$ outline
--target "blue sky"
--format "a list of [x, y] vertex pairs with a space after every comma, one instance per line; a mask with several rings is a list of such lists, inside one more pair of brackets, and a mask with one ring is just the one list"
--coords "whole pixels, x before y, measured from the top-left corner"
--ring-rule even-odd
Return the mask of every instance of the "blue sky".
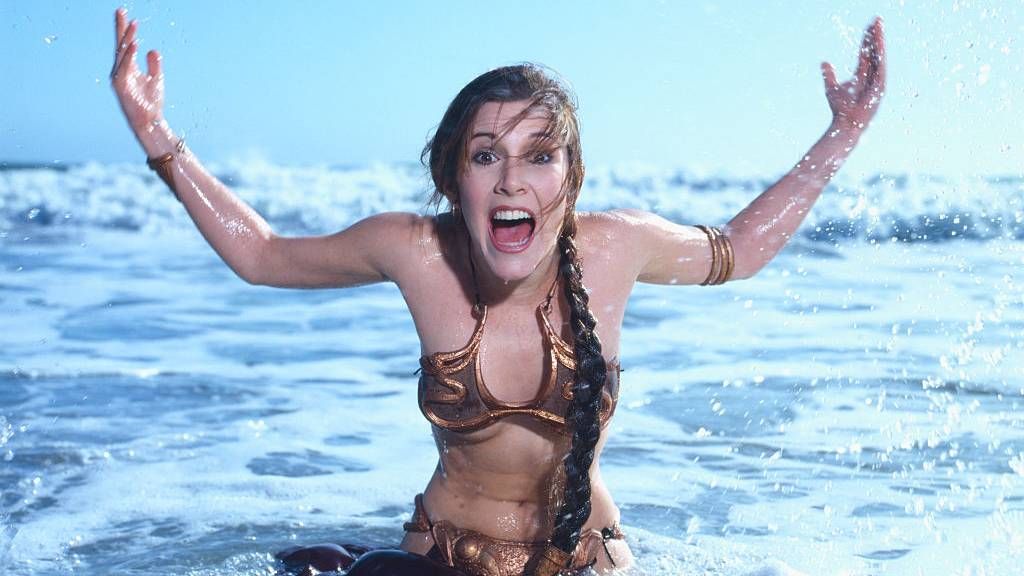
[[[863, 29], [876, 13], [885, 17], [889, 57], [889, 90], [881, 111], [845, 171], [854, 175], [887, 172], [1022, 174], [1024, 162], [1024, 1], [896, 1], [886, 2], [479, 2], [129, 2], [130, 15], [141, 20], [142, 49], [157, 48], [164, 54], [169, 122], [204, 160], [218, 162], [255, 158], [282, 164], [352, 164], [413, 161], [453, 95], [474, 76], [495, 66], [526, 60], [541, 62], [561, 72], [575, 88], [580, 102], [585, 157], [590, 165], [647, 164], [753, 175], [778, 174], [790, 168], [830, 121], [818, 65], [831, 60], [840, 71], [850, 72]], [[113, 3], [0, 0], [0, 159], [20, 161], [141, 161], [141, 154], [120, 115], [107, 81], [113, 46]]]

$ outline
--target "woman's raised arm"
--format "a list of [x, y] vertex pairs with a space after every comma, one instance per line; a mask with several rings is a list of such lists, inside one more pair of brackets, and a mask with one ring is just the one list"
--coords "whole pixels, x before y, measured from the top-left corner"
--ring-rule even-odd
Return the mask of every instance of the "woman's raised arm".
[[147, 71], [143, 72], [135, 63], [138, 21], [127, 22], [127, 12], [122, 8], [115, 13], [116, 46], [111, 84], [130, 127], [149, 159], [149, 164], [175, 193], [206, 240], [238, 276], [250, 283], [287, 287], [340, 287], [381, 281], [392, 277], [392, 269], [400, 269], [402, 264], [395, 261], [408, 251], [394, 249], [419, 228], [415, 224], [421, 219], [413, 215], [388, 214], [369, 218], [347, 230], [333, 235], [311, 238], [285, 238], [275, 235], [266, 221], [208, 171], [174, 134], [162, 115], [164, 90], [162, 62], [158, 51], [147, 53]]
[[[858, 66], [854, 78], [841, 84], [837, 82], [833, 67], [825, 62], [822, 67], [826, 96], [834, 117], [827, 131], [789, 172], [729, 221], [722, 231], [731, 241], [734, 257], [733, 279], [751, 277], [774, 257], [796, 231], [825, 186], [834, 176], [854, 148], [876, 112], [885, 89], [885, 56], [884, 37], [881, 19], [877, 18], [866, 31], [860, 50]], [[630, 225], [640, 260], [638, 280], [653, 283], [691, 284], [700, 282], [709, 276], [712, 265], [712, 250], [708, 235], [695, 227], [676, 225], [654, 215], [624, 210], [619, 216]]]

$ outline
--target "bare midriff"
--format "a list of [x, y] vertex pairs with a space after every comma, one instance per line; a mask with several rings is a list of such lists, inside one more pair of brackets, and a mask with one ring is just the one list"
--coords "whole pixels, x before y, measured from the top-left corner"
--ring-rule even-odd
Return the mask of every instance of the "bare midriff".
[[[545, 541], [550, 537], [554, 518], [564, 490], [562, 459], [569, 449], [570, 437], [525, 416], [514, 416], [473, 433], [453, 433], [434, 427], [434, 433], [439, 452], [439, 464], [424, 492], [424, 506], [431, 521], [446, 520], [461, 528], [476, 531], [493, 538], [523, 542]], [[584, 528], [602, 529], [618, 522], [619, 512], [601, 478], [596, 457], [591, 469], [592, 513]], [[417, 553], [426, 553], [434, 543], [429, 534], [409, 532], [403, 541], [402, 548]], [[604, 432], [595, 453], [599, 455], [605, 440]]]

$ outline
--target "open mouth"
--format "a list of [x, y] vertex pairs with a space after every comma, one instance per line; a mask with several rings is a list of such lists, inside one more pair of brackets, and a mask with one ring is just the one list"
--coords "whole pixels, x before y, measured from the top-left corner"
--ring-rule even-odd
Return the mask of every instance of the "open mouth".
[[520, 208], [498, 207], [491, 212], [490, 225], [490, 234], [492, 242], [499, 251], [509, 253], [521, 252], [527, 248], [532, 239], [536, 224], [533, 214], [526, 210]]

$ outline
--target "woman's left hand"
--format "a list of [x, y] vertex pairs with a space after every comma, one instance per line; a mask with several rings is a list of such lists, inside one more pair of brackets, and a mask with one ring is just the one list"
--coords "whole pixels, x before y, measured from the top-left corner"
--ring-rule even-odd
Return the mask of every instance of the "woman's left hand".
[[886, 72], [884, 36], [881, 18], [876, 17], [873, 23], [866, 30], [860, 50], [858, 66], [853, 78], [841, 84], [837, 82], [834, 68], [828, 61], [821, 64], [828, 102], [833, 114], [833, 129], [852, 130], [858, 133], [865, 129], [875, 114], [885, 90]]

